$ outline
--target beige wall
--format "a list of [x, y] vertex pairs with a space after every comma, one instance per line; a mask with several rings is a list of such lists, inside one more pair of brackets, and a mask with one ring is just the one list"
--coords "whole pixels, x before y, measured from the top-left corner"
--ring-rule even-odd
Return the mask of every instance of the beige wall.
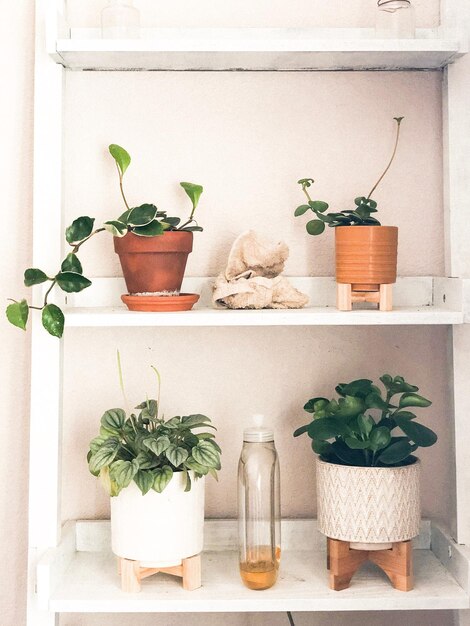
[[[441, 187], [440, 74], [281, 74], [101, 75], [79, 73], [67, 76], [66, 190], [65, 209], [68, 220], [86, 211], [99, 218], [113, 214], [119, 203], [114, 172], [104, 150], [109, 141], [122, 142], [136, 158], [128, 178], [129, 193], [138, 200], [153, 198], [167, 207], [180, 206], [183, 200], [175, 181], [187, 178], [206, 184], [200, 217], [207, 229], [198, 239], [189, 270], [192, 275], [216, 273], [234, 236], [246, 225], [286, 239], [291, 247], [289, 274], [331, 275], [331, 235], [313, 243], [290, 214], [300, 201], [294, 180], [310, 173], [318, 179], [318, 194], [341, 206], [367, 187], [391, 147], [388, 119], [399, 112], [407, 117], [400, 158], [377, 198], [382, 201], [385, 221], [402, 225], [400, 273], [410, 275], [443, 272]], [[152, 387], [148, 364], [157, 363], [164, 377], [163, 400], [169, 414], [191, 409], [206, 412], [216, 420], [224, 448], [224, 465], [219, 486], [211, 482], [208, 488], [208, 513], [213, 516], [234, 515], [235, 470], [241, 430], [253, 412], [264, 412], [274, 422], [283, 471], [283, 514], [299, 516], [314, 514], [312, 458], [306, 441], [293, 441], [291, 432], [302, 420], [302, 402], [314, 392], [329, 393], [335, 381], [360, 375], [375, 376], [386, 369], [412, 378], [435, 403], [427, 413], [429, 423], [440, 435], [439, 445], [421, 455], [425, 466], [424, 514], [448, 519], [452, 503], [451, 430], [448, 411], [446, 329], [413, 328], [265, 329], [74, 330], [67, 335], [64, 446], [63, 518], [107, 516], [107, 500], [86, 470], [84, 456], [102, 410], [121, 403], [114, 362], [115, 348], [122, 350], [129, 396], [137, 401]], [[8, 18], [0, 23], [0, 42], [10, 63], [2, 66], [1, 128], [1, 196], [9, 227], [1, 230], [2, 255], [9, 260], [0, 285], [2, 303], [10, 296], [22, 296], [21, 276], [31, 257], [31, 128], [33, 1], [9, 3]], [[27, 483], [27, 436], [29, 381], [29, 338], [0, 318], [3, 346], [0, 362], [2, 414], [0, 432], [3, 443], [0, 472], [4, 478], [0, 499], [0, 531], [4, 572], [0, 589], [1, 625], [24, 625]], [[268, 3], [226, 2], [216, 13], [210, 3], [177, 2], [156, 4], [147, 0], [141, 4], [153, 24], [171, 25], [181, 18], [189, 25], [298, 25], [304, 21], [310, 25], [371, 25], [372, 0], [325, 2]], [[286, 616], [63, 616], [63, 626], [147, 625], [282, 626]], [[451, 624], [449, 613], [297, 615], [297, 626], [360, 624]], [[120, 271], [104, 237], [83, 256], [90, 275], [116, 275]], [[77, 25], [94, 25], [96, 10], [104, 2], [75, 0], [71, 5]], [[421, 26], [437, 24], [438, 1], [416, 2]], [[426, 215], [431, 226], [423, 226], [422, 215]], [[250, 385], [258, 392], [254, 401]]]

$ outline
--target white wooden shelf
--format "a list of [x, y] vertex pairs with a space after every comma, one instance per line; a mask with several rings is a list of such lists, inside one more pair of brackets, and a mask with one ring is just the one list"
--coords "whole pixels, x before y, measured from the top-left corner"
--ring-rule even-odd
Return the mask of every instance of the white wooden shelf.
[[457, 36], [441, 36], [439, 29], [419, 29], [416, 39], [377, 39], [373, 29], [243, 28], [196, 28], [192, 29], [165, 28], [145, 30], [141, 39], [127, 40], [113, 40], [101, 39], [99, 29], [72, 29], [70, 38], [59, 38], [50, 52], [55, 60], [70, 70], [211, 70], [280, 70], [291, 71], [314, 70], [371, 70], [440, 69], [452, 62], [465, 51]]
[[392, 312], [379, 312], [374, 305], [348, 312], [339, 311], [334, 307], [336, 284], [333, 278], [318, 278], [298, 277], [289, 279], [299, 289], [309, 295], [310, 303], [306, 308], [294, 310], [240, 310], [216, 309], [211, 304], [211, 278], [185, 278], [182, 291], [201, 294], [200, 300], [193, 310], [184, 312], [165, 312], [153, 313], [128, 311], [120, 299], [120, 294], [127, 292], [122, 278], [94, 278], [92, 286], [82, 293], [67, 297], [65, 311], [66, 327], [156, 327], [261, 326], [398, 325], [448, 325], [461, 324], [465, 321], [462, 309], [462, 281], [429, 277], [413, 277], [399, 278], [394, 288], [394, 298], [396, 306]]
[[202, 588], [192, 592], [184, 592], [178, 579], [160, 574], [145, 580], [139, 594], [122, 593], [115, 558], [110, 550], [109, 523], [105, 521], [68, 523], [64, 529], [61, 546], [45, 553], [38, 565], [37, 584], [39, 601], [53, 612], [206, 612], [319, 611], [458, 609], [469, 608], [469, 594], [453, 576], [458, 576], [463, 585], [468, 572], [467, 550], [455, 545], [441, 529], [424, 522], [414, 550], [415, 586], [413, 591], [404, 593], [393, 589], [383, 572], [373, 566], [364, 566], [354, 578], [350, 588], [340, 592], [329, 590], [326, 566], [325, 539], [316, 531], [314, 519], [283, 522], [283, 543], [279, 581], [274, 587], [261, 593], [248, 590], [242, 584], [239, 576], [236, 546], [237, 526], [235, 521], [206, 521], [206, 547], [203, 555]]

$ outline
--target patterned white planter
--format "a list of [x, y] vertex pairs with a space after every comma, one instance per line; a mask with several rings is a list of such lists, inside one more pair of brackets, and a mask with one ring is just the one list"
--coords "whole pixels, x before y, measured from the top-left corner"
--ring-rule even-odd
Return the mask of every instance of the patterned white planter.
[[408, 466], [384, 468], [347, 466], [324, 462], [317, 458], [316, 467], [317, 487], [318, 524], [320, 532], [331, 538], [351, 542], [351, 547], [359, 549], [386, 549], [392, 543], [411, 539], [419, 534], [420, 518], [420, 461]]
[[181, 472], [175, 472], [172, 479], [161, 494], [151, 490], [144, 496], [133, 482], [116, 497], [111, 498], [111, 525], [113, 553], [122, 558], [139, 561], [142, 567], [168, 567], [181, 564], [182, 560], [200, 553], [203, 548], [204, 502], [205, 479], [193, 480], [190, 492], [184, 492], [185, 483]]

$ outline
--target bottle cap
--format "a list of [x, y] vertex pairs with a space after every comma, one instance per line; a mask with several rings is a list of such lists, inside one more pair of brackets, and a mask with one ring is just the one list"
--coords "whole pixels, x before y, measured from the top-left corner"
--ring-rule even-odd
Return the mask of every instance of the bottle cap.
[[270, 428], [256, 426], [254, 427], [246, 428], [243, 433], [243, 441], [253, 443], [270, 442], [274, 441], [274, 431]]

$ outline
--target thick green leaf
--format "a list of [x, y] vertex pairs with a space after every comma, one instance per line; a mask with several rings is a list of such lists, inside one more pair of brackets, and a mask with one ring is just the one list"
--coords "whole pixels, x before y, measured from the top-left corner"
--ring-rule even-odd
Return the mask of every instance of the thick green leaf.
[[364, 400], [359, 397], [348, 396], [339, 399], [338, 403], [339, 409], [335, 412], [335, 416], [338, 417], [348, 418], [357, 416], [363, 412], [365, 408], [365, 404]]
[[388, 428], [381, 426], [373, 429], [370, 435], [370, 448], [375, 452], [384, 448], [390, 444], [391, 438], [390, 432]]
[[173, 470], [167, 465], [160, 468], [156, 468], [154, 471], [154, 476], [155, 474], [153, 489], [159, 493], [163, 492], [163, 491], [173, 477]]
[[185, 469], [184, 468], [183, 473], [184, 477], [186, 481], [184, 490], [185, 492], [189, 492], [191, 489], [191, 478], [189, 472]]
[[195, 414], [193, 415], [183, 416], [180, 423], [187, 427], [193, 428], [197, 427], [201, 425], [209, 425], [211, 421], [210, 417], [200, 414]]
[[118, 217], [117, 221], [121, 223], [128, 224], [128, 219], [132, 209], [127, 209], [125, 212]]
[[127, 219], [127, 223], [129, 226], [136, 227], [147, 225], [155, 219], [157, 211], [157, 207], [152, 204], [143, 204], [143, 205], [133, 208], [130, 212]]
[[376, 391], [371, 393], [369, 393], [365, 399], [366, 407], [373, 409], [388, 410], [389, 406]]
[[341, 461], [349, 465], [358, 466], [365, 466], [364, 452], [360, 450], [354, 450], [348, 447], [344, 442], [340, 441], [336, 441], [331, 444], [331, 452], [335, 454]]
[[117, 460], [112, 463], [109, 467], [110, 477], [119, 487], [124, 488], [130, 484], [140, 468], [135, 458], [131, 461]]
[[23, 330], [26, 330], [26, 326], [29, 314], [29, 307], [27, 301], [23, 299], [19, 302], [15, 302], [7, 306], [6, 313], [7, 318], [10, 323], [18, 327]]
[[181, 187], [183, 188], [190, 199], [194, 210], [197, 207], [200, 197], [203, 191], [203, 187], [200, 185], [187, 182], [180, 182]]
[[202, 465], [195, 460], [194, 457], [190, 456], [186, 459], [185, 464], [185, 466], [190, 469], [200, 474], [204, 475], [208, 473], [209, 471], [209, 467]]
[[43, 283], [48, 280], [48, 276], [41, 270], [36, 268], [28, 268], [24, 273], [24, 283], [26, 287], [28, 287], [39, 284]]
[[306, 225], [306, 229], [309, 234], [314, 236], [319, 235], [324, 232], [325, 228], [325, 224], [324, 222], [317, 219], [309, 221]]
[[308, 431], [309, 424], [307, 424], [305, 425], [300, 427], [295, 430], [293, 434], [294, 437], [297, 437]]
[[399, 463], [403, 461], [413, 453], [414, 449], [407, 440], [403, 439], [394, 443], [384, 450], [376, 460], [387, 465], [391, 465]]
[[401, 396], [399, 403], [399, 408], [412, 407], [427, 407], [433, 404], [429, 400], [415, 393], [406, 393]]
[[397, 424], [406, 435], [416, 444], [421, 447], [429, 447], [435, 444], [437, 440], [437, 435], [430, 429], [416, 422], [398, 415], [397, 413], [394, 417]]
[[133, 227], [132, 232], [136, 235], [144, 237], [151, 237], [158, 236], [164, 234], [164, 229], [161, 223], [155, 220], [154, 221], [144, 226], [138, 227]]
[[[405, 381], [403, 377], [399, 376], [395, 376], [389, 386], [390, 391], [394, 394], [399, 393], [407, 393], [414, 392], [418, 391], [418, 387], [410, 384]], [[381, 379], [383, 383], [382, 377]]]
[[360, 433], [368, 437], [372, 430], [375, 425], [374, 420], [369, 416], [363, 415], [365, 414], [360, 414], [357, 418], [357, 422]]
[[114, 441], [106, 445], [101, 446], [96, 453], [92, 454], [89, 461], [89, 468], [91, 473], [95, 474], [100, 471], [103, 467], [108, 466], [113, 462], [119, 450], [120, 446], [119, 441]]
[[417, 416], [413, 413], [408, 411], [404, 411], [400, 410], [393, 414], [394, 418], [395, 416], [399, 416], [406, 419], [415, 419], [416, 417]]
[[176, 217], [164, 217], [164, 222], [168, 224], [172, 227], [177, 227], [179, 224], [181, 220], [180, 218]]
[[311, 201], [310, 200], [309, 205], [314, 212], [318, 212], [323, 213], [327, 210], [329, 206], [328, 203], [321, 201]]
[[106, 231], [107, 231], [116, 237], [124, 237], [128, 232], [128, 228], [126, 224], [118, 220], [111, 220], [104, 223], [103, 225]]
[[364, 450], [370, 448], [369, 441], [364, 441], [357, 439], [358, 438], [347, 436], [349, 437], [345, 437], [344, 441], [348, 447], [354, 450]]
[[199, 226], [187, 226], [185, 227], [180, 229], [181, 231], [188, 232], [202, 232], [203, 230], [203, 228]]
[[323, 409], [327, 406], [329, 402], [328, 399], [321, 397], [316, 397], [309, 400], [303, 407], [306, 412], [313, 413], [316, 411]]
[[171, 429], [176, 429], [180, 427], [181, 423], [181, 419], [179, 416], [175, 416], [164, 423], [164, 427]]
[[365, 197], [356, 197], [354, 201], [357, 206], [359, 206], [367, 202], [367, 198]]
[[155, 473], [148, 471], [143, 471], [141, 467], [134, 477], [134, 480], [143, 495], [149, 492], [152, 488], [154, 484], [155, 478]]
[[106, 411], [101, 418], [101, 424], [109, 433], [117, 435], [121, 434], [125, 424], [126, 416], [125, 411], [119, 408], [115, 408]]
[[175, 467], [179, 467], [188, 457], [189, 455], [188, 451], [184, 448], [176, 444], [172, 444], [165, 449], [165, 454], [168, 459]]
[[59, 307], [53, 304], [48, 304], [43, 308], [42, 313], [42, 325], [51, 335], [59, 338], [63, 336], [64, 324], [65, 321], [63, 313]]
[[314, 420], [308, 427], [308, 434], [312, 439], [325, 440], [342, 435], [347, 434], [348, 428], [344, 422], [335, 417], [326, 417], [326, 418]]
[[341, 385], [341, 395], [346, 396], [353, 396], [358, 397], [364, 399], [372, 392], [372, 381], [368, 379], [359, 379], [345, 385]]
[[192, 456], [196, 462], [208, 467], [218, 468], [220, 464], [220, 460], [219, 455], [217, 451], [211, 444], [210, 446], [210, 441], [202, 441], [192, 449]]
[[70, 244], [74, 244], [78, 243], [82, 241], [90, 235], [93, 231], [94, 219], [87, 216], [82, 216], [73, 221], [73, 222], [70, 226], [66, 228], [66, 241]]
[[155, 457], [150, 451], [141, 451], [137, 454], [136, 459], [139, 464], [139, 468], [142, 470], [152, 469], [158, 466], [159, 461]]
[[170, 439], [166, 436], [161, 436], [156, 438], [154, 437], [148, 437], [142, 441], [143, 445], [149, 449], [158, 456], [167, 450], [171, 444]]
[[104, 436], [100, 436], [96, 437], [90, 442], [89, 446], [92, 454], [96, 453], [102, 446], [113, 446], [120, 441], [114, 437]]
[[300, 205], [295, 209], [294, 216], [300, 216], [304, 214], [311, 209], [309, 205]]
[[83, 270], [81, 263], [77, 255], [73, 253], [69, 253], [62, 263], [61, 266], [61, 272], [72, 272], [82, 274]]
[[131, 158], [129, 154], [125, 149], [120, 146], [116, 144], [110, 144], [109, 147], [109, 151], [111, 155], [114, 159], [120, 171], [123, 176], [131, 161]]
[[329, 442], [320, 440], [312, 440], [311, 445], [312, 449], [316, 454], [323, 455], [327, 455], [331, 449], [331, 445]]
[[58, 285], [64, 292], [70, 293], [79, 292], [88, 287], [92, 284], [90, 280], [81, 274], [75, 272], [69, 271], [64, 272], [59, 272], [55, 277]]

